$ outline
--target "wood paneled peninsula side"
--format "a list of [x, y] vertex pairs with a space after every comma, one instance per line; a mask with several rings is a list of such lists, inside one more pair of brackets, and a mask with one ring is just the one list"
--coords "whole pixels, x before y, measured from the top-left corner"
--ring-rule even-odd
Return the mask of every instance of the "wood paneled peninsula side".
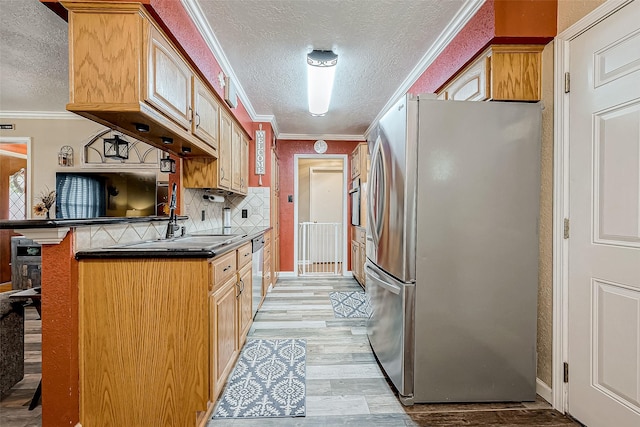
[[[234, 236], [196, 235], [171, 240], [136, 244], [78, 252], [78, 282], [80, 421], [83, 426], [115, 425], [155, 426], [162, 425], [186, 426], [206, 425], [218, 397], [244, 343], [252, 321], [252, 256], [251, 239], [265, 232], [263, 228], [251, 234], [239, 234]], [[138, 257], [131, 258], [131, 251], [139, 251]]]

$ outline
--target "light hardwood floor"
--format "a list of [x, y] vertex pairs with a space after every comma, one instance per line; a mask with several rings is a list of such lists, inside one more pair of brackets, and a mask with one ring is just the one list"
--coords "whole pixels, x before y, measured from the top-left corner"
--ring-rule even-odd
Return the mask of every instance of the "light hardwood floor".
[[[307, 345], [307, 416], [303, 418], [279, 418], [212, 420], [208, 427], [297, 426], [309, 426], [314, 427], [340, 425], [397, 427], [406, 426], [545, 426], [550, 427], [578, 425], [554, 410], [540, 398], [537, 402], [481, 404], [422, 404], [407, 408], [401, 406], [376, 362], [367, 340], [364, 319], [339, 319], [334, 317], [328, 294], [332, 291], [353, 291], [362, 289], [353, 279], [281, 279], [266, 299], [249, 333], [249, 338], [306, 338]], [[14, 387], [0, 402], [0, 427], [42, 426], [41, 406], [28, 412], [28, 406], [40, 378], [41, 366], [41, 341], [40, 322], [33, 306], [26, 309], [25, 332], [25, 379]]]
[[231, 419], [213, 419], [208, 427], [293, 426], [311, 426], [315, 427], [339, 425], [366, 426], [556, 426], [578, 425], [554, 410], [542, 398], [535, 402], [482, 404], [418, 404], [406, 409], [401, 405], [377, 363], [368, 342], [364, 319], [345, 319], [335, 318], [329, 298], [329, 291], [355, 291], [363, 289], [352, 279], [281, 279], [269, 295], [257, 315], [247, 338], [303, 338], [307, 340], [307, 417], [293, 418]]

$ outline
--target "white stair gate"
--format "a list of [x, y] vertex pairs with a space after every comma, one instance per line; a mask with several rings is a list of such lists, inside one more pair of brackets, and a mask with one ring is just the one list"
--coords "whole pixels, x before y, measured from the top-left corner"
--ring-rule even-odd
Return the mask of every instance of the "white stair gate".
[[343, 270], [342, 224], [338, 223], [325, 223], [303, 222], [299, 224], [298, 235], [298, 274], [302, 276], [341, 275]]

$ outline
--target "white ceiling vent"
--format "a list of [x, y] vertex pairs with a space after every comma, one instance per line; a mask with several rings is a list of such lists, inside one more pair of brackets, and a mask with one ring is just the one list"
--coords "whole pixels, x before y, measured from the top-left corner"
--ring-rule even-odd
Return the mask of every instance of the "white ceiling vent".
[[227, 104], [232, 108], [237, 108], [237, 94], [235, 85], [229, 76], [225, 77], [224, 93], [224, 97]]

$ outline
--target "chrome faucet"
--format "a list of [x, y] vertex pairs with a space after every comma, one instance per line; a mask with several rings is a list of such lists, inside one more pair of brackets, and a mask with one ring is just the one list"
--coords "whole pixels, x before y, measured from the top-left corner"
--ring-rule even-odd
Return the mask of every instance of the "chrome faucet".
[[173, 182], [172, 191], [169, 208], [170, 208], [169, 223], [168, 223], [165, 237], [166, 239], [173, 238], [175, 234], [179, 227], [177, 223], [177, 220], [175, 212], [177, 204], [176, 198], [177, 188], [177, 183]]

